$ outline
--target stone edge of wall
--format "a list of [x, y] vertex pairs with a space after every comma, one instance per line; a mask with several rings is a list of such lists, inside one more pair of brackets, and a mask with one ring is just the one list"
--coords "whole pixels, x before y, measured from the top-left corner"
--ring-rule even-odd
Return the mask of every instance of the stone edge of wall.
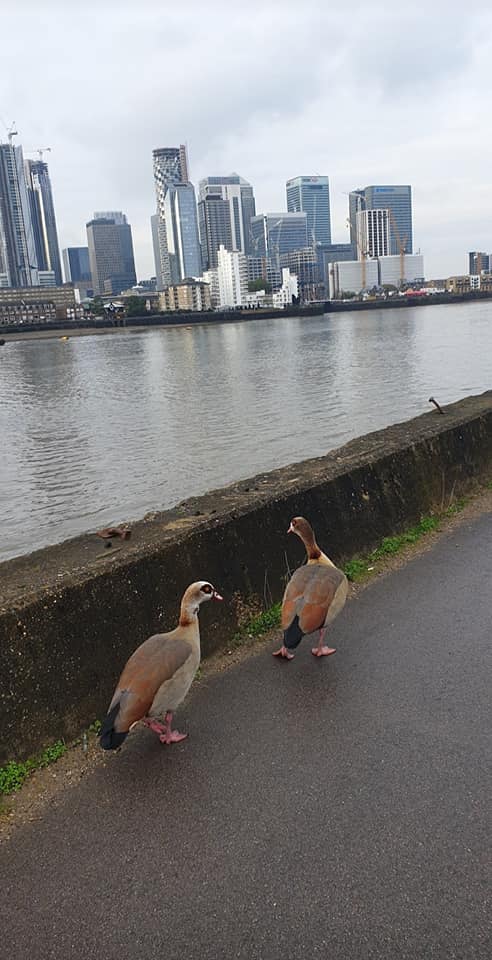
[[281, 598], [287, 571], [302, 561], [302, 545], [285, 534], [292, 515], [308, 515], [324, 548], [338, 562], [375, 545], [383, 536], [400, 531], [426, 513], [471, 490], [480, 480], [489, 479], [492, 467], [492, 391], [445, 407], [445, 416], [433, 412], [352, 441], [327, 456], [273, 471], [187, 501], [134, 527], [131, 540], [112, 556], [105, 557], [97, 537], [81, 537], [0, 566], [4, 590], [0, 605], [0, 730], [0, 764], [12, 756], [21, 758], [59, 737], [70, 738], [104, 711], [125, 658], [147, 635], [174, 626], [182, 590], [194, 579], [209, 578], [227, 596], [226, 604], [202, 611], [202, 635], [204, 655], [227, 643], [236, 629], [245, 604], [268, 604]]

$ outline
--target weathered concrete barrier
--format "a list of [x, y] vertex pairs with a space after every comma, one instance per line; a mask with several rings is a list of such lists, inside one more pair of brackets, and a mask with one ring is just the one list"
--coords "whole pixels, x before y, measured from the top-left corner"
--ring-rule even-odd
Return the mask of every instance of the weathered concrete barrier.
[[443, 417], [436, 411], [358, 439], [324, 457], [274, 471], [185, 502], [171, 510], [145, 519], [134, 526], [130, 540], [108, 551], [96, 536], [84, 536], [0, 565], [0, 763], [13, 756], [22, 757], [60, 736], [69, 738], [105, 710], [120, 669], [130, 652], [149, 634], [175, 625], [181, 592], [193, 579], [210, 579], [229, 600], [225, 605], [205, 607], [201, 619], [204, 654], [229, 642], [248, 604], [277, 601], [282, 595], [287, 567], [294, 568], [304, 558], [301, 543], [285, 534], [292, 515], [310, 517], [325, 549], [338, 562], [375, 545], [383, 536], [400, 531], [430, 511], [444, 507], [492, 473], [492, 391], [448, 406]]

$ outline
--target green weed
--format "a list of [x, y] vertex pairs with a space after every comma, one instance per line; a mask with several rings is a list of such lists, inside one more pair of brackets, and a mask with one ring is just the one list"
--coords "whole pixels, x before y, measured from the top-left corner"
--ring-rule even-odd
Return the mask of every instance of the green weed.
[[279, 602], [250, 620], [243, 629], [250, 636], [259, 636], [265, 633], [272, 628], [277, 627], [280, 623], [281, 607], [281, 603]]
[[383, 538], [379, 546], [369, 554], [353, 558], [345, 564], [344, 571], [349, 580], [356, 581], [363, 579], [372, 572], [372, 567], [384, 558], [396, 555], [408, 546], [416, 543], [429, 533], [438, 529], [443, 518], [453, 516], [462, 510], [468, 501], [463, 498], [456, 501], [441, 514], [425, 517], [417, 524], [401, 534]]
[[67, 748], [63, 741], [57, 741], [39, 754], [24, 761], [10, 761], [0, 769], [0, 795], [6, 795], [19, 790], [22, 785], [29, 776], [36, 770], [47, 766], [57, 760], [66, 752]]
[[281, 603], [279, 602], [252, 618], [241, 626], [240, 630], [234, 635], [231, 641], [231, 646], [236, 647], [241, 645], [249, 639], [261, 636], [270, 630], [280, 625]]

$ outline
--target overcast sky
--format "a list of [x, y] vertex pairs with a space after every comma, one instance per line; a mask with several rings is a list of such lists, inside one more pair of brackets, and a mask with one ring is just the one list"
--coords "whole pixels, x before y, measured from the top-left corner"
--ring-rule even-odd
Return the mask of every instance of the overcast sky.
[[0, 139], [6, 139], [6, 128], [14, 119], [24, 151], [50, 145], [49, 162], [58, 220], [60, 246], [86, 244], [85, 224], [95, 210], [123, 209], [132, 225], [138, 277], [154, 275], [149, 217], [155, 209], [151, 149], [187, 142], [192, 182], [204, 176], [238, 172], [254, 185], [258, 212], [285, 209], [285, 180], [300, 174], [326, 174], [330, 177], [333, 242], [347, 241], [347, 191], [373, 183], [411, 183], [414, 190], [414, 248], [423, 251], [428, 278], [466, 271], [466, 250], [492, 251], [492, 195], [491, 134], [492, 16], [490, 2], [392, 1], [332, 3], [317, 0], [177, 2], [162, 0], [17, 0], [10, 13], [7, 0], [3, 0], [1, 13], [0, 106]]

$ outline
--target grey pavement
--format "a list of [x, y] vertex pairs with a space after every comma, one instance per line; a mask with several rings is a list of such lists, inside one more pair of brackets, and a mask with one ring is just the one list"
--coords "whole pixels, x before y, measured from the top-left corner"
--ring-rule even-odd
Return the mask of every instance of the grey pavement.
[[65, 794], [40, 822], [22, 827], [0, 851], [0, 952], [7, 959], [162, 960], [308, 960], [319, 957], [335, 960], [435, 960], [491, 958], [488, 892], [490, 769], [490, 651], [492, 599], [492, 514], [485, 514], [445, 536], [427, 553], [374, 583], [347, 606], [331, 632], [338, 649], [336, 656], [315, 661], [306, 640], [292, 664], [271, 658], [269, 649], [198, 685], [177, 719], [191, 733], [188, 742], [165, 749], [148, 730], [131, 737], [120, 752]]

